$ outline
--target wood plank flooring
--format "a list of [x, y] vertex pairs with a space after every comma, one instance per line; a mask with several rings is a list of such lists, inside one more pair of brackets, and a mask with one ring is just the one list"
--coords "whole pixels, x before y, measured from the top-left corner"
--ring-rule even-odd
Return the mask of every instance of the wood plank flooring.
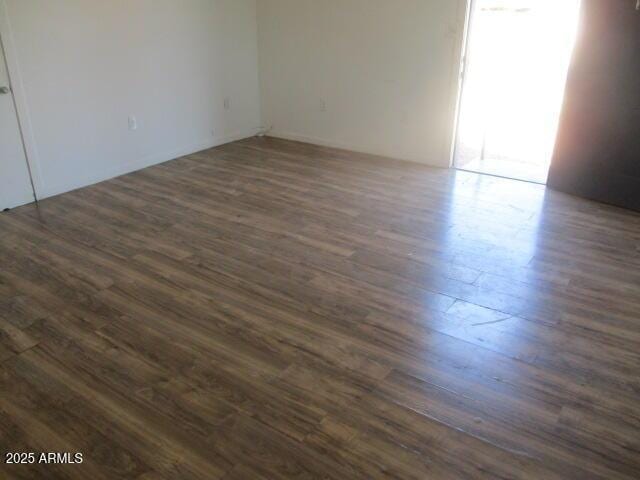
[[[446, 170], [280, 140], [254, 138], [199, 153], [0, 215], [0, 478], [5, 479], [338, 479], [640, 479], [640, 215], [552, 192], [540, 186]], [[6, 452], [81, 452], [83, 464], [5, 465]]]

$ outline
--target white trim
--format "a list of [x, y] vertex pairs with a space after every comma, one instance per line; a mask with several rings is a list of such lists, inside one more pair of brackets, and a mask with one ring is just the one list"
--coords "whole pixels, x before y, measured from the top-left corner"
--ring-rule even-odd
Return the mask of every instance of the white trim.
[[326, 147], [347, 150], [362, 153], [376, 155], [382, 155], [378, 152], [374, 152], [365, 148], [351, 144], [333, 141], [311, 136], [303, 135], [295, 133], [276, 130], [275, 129], [265, 132], [265, 136], [311, 144]]
[[73, 183], [65, 183], [42, 187], [39, 193], [39, 199], [47, 198], [104, 181], [113, 178], [188, 155], [211, 148], [243, 139], [253, 137], [259, 133], [259, 128], [255, 128], [222, 137], [216, 137], [169, 151], [156, 153], [148, 156], [127, 162], [108, 169], [79, 178], [74, 179]]
[[303, 135], [289, 132], [285, 132], [275, 129], [267, 132], [265, 136], [311, 144], [313, 145], [338, 149], [387, 158], [391, 158], [410, 162], [417, 163], [435, 168], [448, 168], [437, 164], [425, 158], [400, 157], [390, 152], [387, 153], [379, 151], [375, 151], [369, 148], [347, 143], [333, 141], [311, 136]]
[[451, 96], [454, 113], [453, 127], [449, 145], [449, 168], [455, 168], [455, 160], [460, 114], [464, 84], [467, 59], [473, 10], [475, 6], [475, 0], [464, 0], [465, 4], [464, 17], [464, 26], [461, 34], [461, 38], [459, 38], [460, 46], [455, 63], [457, 68], [451, 80], [452, 90]]

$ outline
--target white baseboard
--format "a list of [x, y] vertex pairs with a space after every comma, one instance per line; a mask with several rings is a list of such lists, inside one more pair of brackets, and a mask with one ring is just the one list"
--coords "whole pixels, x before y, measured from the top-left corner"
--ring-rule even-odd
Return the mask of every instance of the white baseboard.
[[139, 159], [115, 166], [87, 176], [75, 179], [68, 183], [46, 186], [41, 186], [37, 190], [38, 197], [40, 200], [81, 188], [162, 163], [172, 160], [204, 150], [254, 136], [258, 134], [260, 130], [256, 128], [221, 137], [215, 137], [169, 151], [153, 154]]
[[449, 168], [449, 166], [435, 163], [423, 158], [412, 158], [395, 155], [391, 152], [386, 152], [376, 151], [370, 148], [352, 144], [339, 142], [316, 137], [281, 131], [275, 130], [267, 132], [266, 136], [288, 140], [301, 142], [326, 147], [340, 149], [360, 153], [418, 163], [436, 168]]
[[266, 135], [270, 137], [278, 138], [286, 140], [296, 141], [320, 146], [333, 148], [368, 154], [375, 155], [381, 155], [380, 152], [375, 152], [370, 149], [363, 148], [363, 147], [350, 144], [333, 141], [311, 136], [302, 135], [294, 133], [275, 130], [271, 130]]

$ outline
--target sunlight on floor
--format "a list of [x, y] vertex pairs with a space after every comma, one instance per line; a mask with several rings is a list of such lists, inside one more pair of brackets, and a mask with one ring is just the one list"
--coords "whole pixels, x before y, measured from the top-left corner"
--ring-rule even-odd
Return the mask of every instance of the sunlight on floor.
[[476, 0], [470, 30], [466, 72], [461, 104], [455, 164], [459, 168], [513, 178], [545, 183], [553, 151], [568, 67], [577, 29], [580, 0]]

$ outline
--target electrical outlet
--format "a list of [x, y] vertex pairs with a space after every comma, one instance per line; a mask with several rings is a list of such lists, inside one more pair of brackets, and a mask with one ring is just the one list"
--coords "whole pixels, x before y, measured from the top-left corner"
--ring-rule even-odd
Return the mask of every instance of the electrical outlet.
[[134, 131], [138, 129], [138, 124], [137, 119], [134, 115], [130, 115], [128, 118], [128, 126], [129, 130]]
[[230, 110], [232, 104], [231, 99], [230, 97], [226, 97], [224, 100], [224, 109], [226, 110]]
[[327, 105], [325, 100], [323, 99], [321, 99], [319, 105], [321, 113], [322, 112], [326, 112], [327, 110]]

